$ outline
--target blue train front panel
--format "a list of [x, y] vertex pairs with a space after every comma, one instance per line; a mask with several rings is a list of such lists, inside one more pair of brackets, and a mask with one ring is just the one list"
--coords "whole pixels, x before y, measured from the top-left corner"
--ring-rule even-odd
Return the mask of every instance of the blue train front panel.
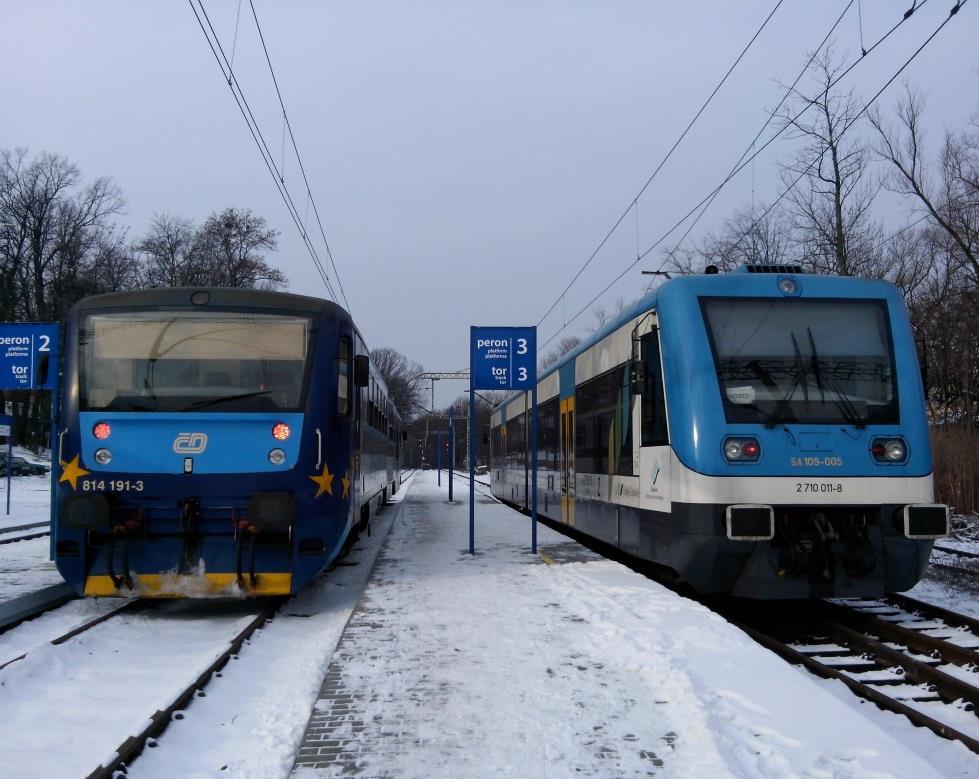
[[[353, 441], [352, 324], [340, 308], [294, 296], [269, 297], [267, 308], [261, 293], [250, 293], [248, 307], [236, 307], [234, 291], [211, 290], [204, 304], [173, 305], [167, 292], [157, 293], [166, 305], [131, 307], [125, 295], [104, 296], [81, 304], [70, 315], [54, 552], [60, 572], [77, 591], [88, 595], [134, 595], [157, 597], [288, 594], [297, 590], [335, 558], [351, 529], [355, 465]], [[287, 298], [291, 305], [276, 311], [275, 303]]]
[[665, 504], [669, 511], [670, 562], [701, 590], [780, 598], [881, 594], [910, 588], [921, 578], [934, 538], [946, 528], [946, 507], [933, 506], [932, 465], [923, 391], [912, 334], [898, 289], [883, 282], [807, 275], [735, 273], [675, 280], [662, 288], [656, 306], [670, 445], [642, 451], [639, 490], [649, 508]]

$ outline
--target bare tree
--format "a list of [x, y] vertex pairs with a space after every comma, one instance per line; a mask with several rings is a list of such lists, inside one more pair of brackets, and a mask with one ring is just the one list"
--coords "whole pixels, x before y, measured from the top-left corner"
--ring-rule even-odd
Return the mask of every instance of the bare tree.
[[78, 281], [88, 272], [93, 253], [113, 230], [108, 219], [122, 209], [124, 201], [118, 188], [107, 178], [99, 178], [83, 187], [78, 168], [59, 155], [43, 153], [31, 159], [26, 149], [0, 150], [0, 280], [0, 316], [4, 319], [59, 320], [85, 287]]
[[890, 168], [887, 184], [892, 191], [914, 198], [941, 232], [936, 238], [945, 248], [950, 261], [961, 265], [970, 275], [973, 284], [979, 283], [979, 132], [967, 131], [958, 135], [947, 131], [939, 157], [937, 175], [931, 174], [926, 156], [921, 120], [925, 105], [924, 97], [905, 84], [905, 96], [894, 109], [898, 124], [897, 130], [888, 126], [877, 111], [871, 112], [870, 121], [876, 130], [879, 140], [877, 152]]
[[716, 233], [710, 233], [693, 249], [682, 250], [675, 248], [666, 255], [664, 262], [665, 269], [683, 274], [700, 273], [710, 264], [722, 271], [730, 271], [744, 264], [784, 264], [794, 261], [790, 227], [783, 212], [776, 208], [769, 210], [763, 203], [752, 209], [741, 209], [724, 221], [721, 230]]
[[143, 268], [143, 284], [148, 287], [171, 287], [199, 285], [204, 283], [204, 273], [193, 252], [195, 233], [193, 222], [185, 218], [164, 214], [154, 215], [145, 236], [134, 244], [134, 248], [139, 253]]
[[781, 117], [792, 129], [791, 137], [802, 142], [801, 147], [784, 166], [782, 177], [789, 190], [790, 209], [803, 262], [814, 270], [844, 275], [879, 275], [881, 271], [880, 250], [881, 229], [871, 218], [870, 209], [875, 193], [868, 174], [868, 149], [851, 129], [858, 119], [861, 110], [852, 92], [834, 92], [833, 83], [842, 69], [830, 46], [815, 57], [813, 65], [816, 83], [812, 97], [795, 90], [797, 102], [810, 106], [809, 111], [800, 115], [793, 109], [786, 109]]
[[192, 252], [201, 269], [202, 279], [198, 283], [214, 286], [237, 287], [255, 287], [265, 289], [274, 289], [284, 286], [287, 280], [283, 273], [266, 262], [264, 253], [276, 250], [278, 232], [267, 227], [265, 219], [255, 215], [248, 209], [227, 208], [219, 214], [212, 214], [195, 235]]
[[417, 413], [417, 408], [424, 408], [424, 387], [415, 378], [425, 370], [421, 365], [410, 360], [395, 349], [388, 347], [382, 347], [371, 351], [371, 359], [387, 385], [389, 397], [404, 420], [408, 420]]
[[545, 371], [560, 360], [566, 354], [570, 352], [580, 344], [581, 340], [578, 336], [571, 335], [563, 337], [553, 349], [540, 358], [539, 365], [540, 371]]

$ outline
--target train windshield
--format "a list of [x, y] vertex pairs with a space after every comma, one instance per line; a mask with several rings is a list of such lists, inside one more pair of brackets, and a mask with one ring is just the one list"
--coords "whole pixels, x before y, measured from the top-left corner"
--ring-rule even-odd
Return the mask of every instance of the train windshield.
[[887, 307], [884, 301], [842, 301], [787, 299], [724, 299], [702, 299], [701, 303], [713, 351], [726, 418], [729, 423], [760, 422], [769, 425], [791, 422], [818, 424], [890, 424], [898, 422], [897, 385]]
[[302, 406], [306, 367], [311, 346], [312, 321], [310, 317], [247, 312], [159, 311], [131, 311], [92, 314], [82, 319], [79, 340], [80, 410], [86, 411], [152, 411], [185, 412], [298, 411]]

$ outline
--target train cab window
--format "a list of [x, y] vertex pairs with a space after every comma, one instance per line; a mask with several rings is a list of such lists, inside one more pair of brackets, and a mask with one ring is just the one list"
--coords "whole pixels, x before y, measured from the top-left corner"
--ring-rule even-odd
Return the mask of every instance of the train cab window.
[[898, 389], [891, 329], [885, 300], [761, 299], [702, 298], [701, 303], [716, 368], [718, 385], [726, 419], [730, 423], [763, 423], [767, 425], [790, 422], [813, 424], [896, 424], [899, 420]]
[[338, 358], [337, 411], [339, 415], [349, 415], [351, 411], [350, 405], [352, 370], [352, 344], [348, 337], [341, 338]]
[[239, 311], [159, 310], [136, 308], [87, 314], [81, 318], [79, 334], [79, 406], [86, 411], [185, 412], [231, 413], [261, 411], [300, 410], [304, 403], [314, 326], [312, 316]]
[[661, 360], [658, 337], [658, 331], [655, 329], [641, 338], [641, 358], [644, 369], [642, 381], [641, 420], [641, 446], [660, 446], [669, 444], [664, 393], [663, 389]]

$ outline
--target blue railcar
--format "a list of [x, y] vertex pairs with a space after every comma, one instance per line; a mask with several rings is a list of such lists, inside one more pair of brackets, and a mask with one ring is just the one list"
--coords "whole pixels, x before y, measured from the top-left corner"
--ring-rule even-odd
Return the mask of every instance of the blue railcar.
[[400, 482], [401, 423], [382, 381], [369, 362], [367, 349], [349, 314], [336, 304], [311, 297], [255, 290], [208, 288], [178, 288], [103, 295], [84, 299], [71, 310], [68, 320], [58, 453], [59, 468], [52, 553], [63, 578], [80, 594], [154, 597], [276, 595], [295, 592], [328, 566]]
[[[924, 571], [934, 539], [948, 533], [948, 507], [933, 504], [932, 467], [924, 394], [913, 337], [899, 290], [886, 282], [804, 274], [795, 267], [746, 266], [739, 272], [682, 277], [664, 283], [561, 360], [539, 379], [538, 491], [540, 512], [641, 558], [669, 566], [699, 591], [759, 598], [876, 596], [913, 587]], [[491, 483], [496, 496], [526, 507], [530, 491], [528, 418], [529, 393], [514, 395], [493, 412]]]

